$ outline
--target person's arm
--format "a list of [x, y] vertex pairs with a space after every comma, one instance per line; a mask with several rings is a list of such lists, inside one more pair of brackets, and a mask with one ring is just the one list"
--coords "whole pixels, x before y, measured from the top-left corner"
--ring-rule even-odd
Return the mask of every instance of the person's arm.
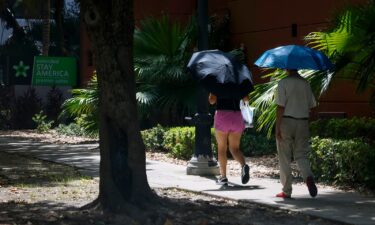
[[310, 84], [309, 86], [310, 93], [309, 104], [309, 117], [312, 117], [310, 116], [315, 115], [317, 106], [317, 102], [315, 97], [311, 89]]
[[275, 135], [277, 140], [281, 140], [282, 139], [281, 128], [282, 117], [283, 117], [285, 109], [286, 97], [286, 93], [284, 89], [284, 86], [282, 81], [279, 81], [275, 95], [275, 102], [277, 106], [276, 113], [276, 126]]
[[209, 97], [208, 100], [211, 105], [216, 104], [217, 100], [217, 97], [211, 93], [209, 93]]
[[249, 98], [246, 94], [245, 98], [244, 96], [243, 99], [242, 98], [243, 102], [249, 102]]
[[280, 140], [282, 139], [281, 128], [281, 123], [284, 112], [284, 110], [285, 108], [279, 105], [277, 106], [276, 117], [276, 137], [279, 141]]

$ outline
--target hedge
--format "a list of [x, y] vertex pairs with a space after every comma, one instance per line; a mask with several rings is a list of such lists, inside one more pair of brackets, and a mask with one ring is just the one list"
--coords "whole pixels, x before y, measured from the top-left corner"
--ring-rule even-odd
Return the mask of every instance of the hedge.
[[[332, 129], [328, 131], [323, 130], [323, 133], [318, 133], [322, 136], [332, 136], [335, 138], [323, 138], [316, 136], [311, 139], [312, 152], [310, 156], [312, 168], [315, 176], [319, 181], [341, 185], [348, 185], [353, 187], [364, 186], [371, 189], [375, 189], [375, 146], [372, 139], [368, 139], [375, 133], [363, 133], [372, 131], [373, 127], [373, 120], [353, 119], [349, 121], [335, 119], [331, 121], [321, 121], [313, 122], [312, 126], [313, 130], [312, 133], [316, 135], [320, 124], [326, 129]], [[163, 151], [167, 152], [173, 157], [183, 159], [190, 159], [194, 153], [195, 145], [195, 127], [184, 127], [164, 128], [159, 125], [151, 129], [142, 131], [143, 140], [148, 151]], [[265, 134], [259, 133], [251, 129], [246, 130], [241, 140], [241, 148], [245, 156], [272, 154], [276, 153], [275, 139], [267, 139]], [[211, 138], [213, 153], [214, 155], [218, 151], [213, 129], [211, 129]], [[350, 129], [350, 132], [340, 132], [340, 129]], [[345, 137], [355, 137], [346, 140]], [[362, 139], [357, 137], [364, 134]], [[363, 124], [366, 120], [367, 125]]]
[[315, 176], [318, 180], [339, 185], [348, 185], [354, 187], [360, 185], [365, 186], [371, 189], [375, 189], [375, 148], [361, 139], [337, 140], [328, 138], [322, 139], [318, 137], [314, 137], [312, 140], [312, 153], [310, 157], [312, 169]]
[[318, 120], [310, 123], [311, 136], [317, 136], [325, 138], [344, 139], [362, 138], [364, 141], [373, 143], [375, 140], [375, 119], [363, 117], [361, 118], [354, 117], [350, 119], [340, 119]]
[[[194, 154], [195, 144], [195, 127], [183, 127], [165, 128], [159, 125], [155, 127], [141, 132], [147, 151], [161, 151], [168, 152], [171, 156], [182, 159], [189, 159]], [[272, 154], [276, 152], [275, 139], [267, 139], [266, 134], [258, 133], [251, 129], [252, 130], [246, 130], [241, 139], [241, 149], [245, 156]], [[217, 145], [214, 130], [212, 127], [211, 132], [211, 146], [214, 155], [217, 151]]]

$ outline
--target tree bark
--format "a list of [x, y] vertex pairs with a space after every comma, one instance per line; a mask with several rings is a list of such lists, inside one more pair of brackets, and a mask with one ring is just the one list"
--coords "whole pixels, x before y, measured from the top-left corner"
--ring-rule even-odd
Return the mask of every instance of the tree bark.
[[65, 0], [56, 0], [55, 3], [55, 19], [57, 31], [57, 39], [56, 43], [58, 48], [59, 54], [59, 55], [63, 56], [67, 56], [68, 54], [68, 52], [66, 48], [65, 49], [64, 26], [64, 8]]
[[139, 206], [149, 202], [154, 196], [147, 182], [145, 157], [145, 148], [141, 137], [138, 119], [135, 92], [135, 79], [133, 65], [133, 36], [134, 24], [132, 0], [116, 0], [108, 1], [96, 0], [88, 1], [81, 1], [81, 12], [92, 43], [99, 86], [100, 129], [99, 136], [100, 152], [101, 157], [100, 168], [100, 188], [98, 201], [103, 209], [116, 212], [125, 210], [129, 211], [129, 206]]
[[48, 56], [50, 43], [50, 11], [51, 7], [50, 4], [50, 0], [44, 0], [42, 7], [43, 7], [42, 19], [43, 23], [43, 28], [42, 53], [43, 56]]

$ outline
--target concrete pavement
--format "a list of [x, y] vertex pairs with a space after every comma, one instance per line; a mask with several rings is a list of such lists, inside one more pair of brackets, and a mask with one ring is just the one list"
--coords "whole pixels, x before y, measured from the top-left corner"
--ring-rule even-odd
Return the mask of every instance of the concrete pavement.
[[[311, 215], [335, 220], [351, 224], [375, 224], [375, 197], [370, 197], [362, 196], [357, 193], [338, 190], [329, 187], [318, 185], [319, 191], [317, 198], [311, 198], [308, 193], [306, 186], [302, 184], [293, 184], [293, 199], [285, 200], [274, 197], [281, 189], [281, 184], [275, 179], [255, 178], [250, 180], [248, 184], [242, 185], [239, 177], [229, 177], [230, 184], [226, 186], [215, 185], [215, 177], [207, 177], [186, 175], [186, 166], [177, 165], [161, 162], [148, 160], [146, 167], [149, 183], [151, 187], [169, 188], [174, 187], [203, 193], [238, 200], [242, 200], [255, 202], [285, 209], [297, 211]], [[97, 144], [61, 145], [41, 143], [23, 139], [18, 139], [3, 137], [0, 136], [0, 151], [23, 154], [42, 159], [74, 166], [83, 174], [95, 177], [99, 177], [99, 163], [100, 159]]]

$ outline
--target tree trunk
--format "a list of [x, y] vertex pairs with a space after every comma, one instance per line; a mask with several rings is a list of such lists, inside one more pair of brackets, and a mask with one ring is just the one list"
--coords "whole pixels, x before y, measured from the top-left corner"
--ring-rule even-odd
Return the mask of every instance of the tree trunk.
[[147, 182], [145, 159], [145, 148], [141, 137], [138, 119], [135, 92], [135, 79], [133, 65], [133, 36], [134, 24], [132, 0], [118, 0], [106, 1], [96, 0], [88, 1], [81, 1], [81, 11], [92, 43], [99, 86], [100, 129], [99, 136], [100, 152], [101, 157], [100, 168], [100, 188], [98, 201], [104, 209], [117, 212], [126, 209], [130, 206], [147, 204], [154, 196]]
[[42, 46], [42, 55], [44, 56], [48, 56], [49, 49], [50, 43], [50, 4], [50, 0], [44, 0], [42, 7], [43, 7], [42, 14], [43, 27]]
[[63, 56], [67, 56], [68, 54], [68, 52], [66, 48], [65, 49], [64, 26], [64, 9], [65, 0], [56, 0], [55, 3], [55, 19], [57, 31], [57, 44], [59, 55]]

